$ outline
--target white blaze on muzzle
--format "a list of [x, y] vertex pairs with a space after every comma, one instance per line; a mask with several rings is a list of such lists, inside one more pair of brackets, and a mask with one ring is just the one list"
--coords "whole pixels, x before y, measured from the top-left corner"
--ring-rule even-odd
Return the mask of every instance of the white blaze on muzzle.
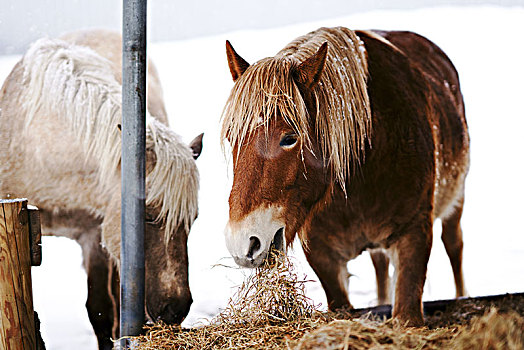
[[230, 253], [238, 265], [251, 268], [259, 266], [263, 263], [267, 255], [272, 244], [279, 250], [284, 251], [285, 247], [284, 237], [285, 223], [279, 218], [281, 210], [280, 208], [271, 206], [256, 209], [239, 221], [229, 221], [225, 230], [226, 245]]

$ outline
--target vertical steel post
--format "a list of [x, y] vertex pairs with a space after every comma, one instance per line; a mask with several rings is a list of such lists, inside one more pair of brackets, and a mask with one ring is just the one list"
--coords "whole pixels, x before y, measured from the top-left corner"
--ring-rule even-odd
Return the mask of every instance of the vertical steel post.
[[[120, 306], [120, 336], [135, 336], [141, 332], [144, 321], [144, 294], [145, 265], [144, 252], [145, 214], [145, 124], [146, 102], [146, 30], [147, 0], [123, 0], [123, 31], [122, 98], [122, 200], [120, 278], [121, 301]], [[127, 347], [127, 343], [123, 341], [120, 346]]]

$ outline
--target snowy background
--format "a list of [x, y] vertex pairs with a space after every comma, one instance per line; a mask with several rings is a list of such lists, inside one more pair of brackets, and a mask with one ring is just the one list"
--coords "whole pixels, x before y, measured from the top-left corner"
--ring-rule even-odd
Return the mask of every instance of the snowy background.
[[[438, 7], [410, 10], [384, 10], [358, 13], [343, 17], [268, 29], [242, 30], [184, 40], [150, 43], [148, 52], [157, 65], [164, 88], [164, 95], [172, 128], [188, 141], [201, 132], [205, 132], [203, 153], [197, 161], [201, 177], [199, 215], [189, 237], [189, 276], [194, 302], [184, 325], [190, 326], [218, 313], [248, 272], [234, 268], [212, 267], [216, 264], [234, 265], [226, 249], [222, 232], [228, 217], [227, 200], [232, 179], [232, 173], [221, 151], [218, 135], [220, 114], [233, 83], [227, 66], [224, 43], [229, 38], [238, 53], [251, 63], [274, 54], [292, 39], [321, 26], [346, 26], [353, 29], [399, 29], [416, 31], [432, 40], [448, 54], [459, 72], [471, 137], [471, 169], [466, 184], [466, 201], [462, 223], [464, 234], [464, 272], [469, 295], [474, 296], [524, 291], [524, 230], [519, 221], [524, 211], [524, 175], [521, 161], [524, 148], [524, 112], [522, 102], [524, 98], [524, 3], [513, 7], [478, 6], [474, 7]], [[40, 315], [44, 340], [48, 349], [96, 349], [96, 342], [84, 306], [86, 295], [86, 277], [81, 267], [81, 252], [77, 244], [64, 238], [44, 237], [43, 242], [43, 265], [32, 269], [35, 309]], [[440, 221], [435, 224], [435, 237], [423, 300], [452, 298], [455, 292], [450, 265], [440, 239]], [[368, 253], [349, 263], [349, 271], [354, 275], [350, 281], [350, 299], [355, 307], [371, 306], [375, 301], [374, 271]], [[293, 253], [299, 273], [306, 274], [308, 279], [316, 279], [298, 246]], [[308, 283], [308, 295], [318, 304], [325, 306], [325, 297], [318, 281]], [[4, 79], [20, 56], [0, 56], [0, 82]]]

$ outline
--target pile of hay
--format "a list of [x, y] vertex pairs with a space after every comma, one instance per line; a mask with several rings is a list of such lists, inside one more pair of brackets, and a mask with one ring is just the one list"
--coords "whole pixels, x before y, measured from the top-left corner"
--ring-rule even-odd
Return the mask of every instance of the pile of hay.
[[282, 256], [274, 256], [271, 262], [258, 269], [246, 280], [233, 297], [224, 311], [212, 320], [209, 325], [188, 329], [162, 324], [157, 324], [148, 328], [146, 335], [134, 338], [140, 349], [295, 349], [300, 350], [323, 349], [404, 349], [408, 348], [425, 349], [524, 349], [524, 318], [516, 313], [500, 313], [495, 309], [488, 310], [483, 316], [476, 316], [466, 325], [449, 325], [439, 328], [413, 328], [405, 327], [396, 320], [387, 321], [375, 319], [369, 315], [354, 319], [340, 319], [350, 317], [349, 314], [320, 313], [304, 293], [304, 280], [300, 280], [294, 272], [291, 264], [287, 258]]
[[524, 318], [513, 310], [506, 313], [502, 313], [495, 308], [493, 308], [482, 317], [475, 316], [468, 326], [462, 328], [459, 334], [452, 342], [454, 349], [486, 349], [501, 350], [506, 349], [511, 350], [524, 349]]
[[150, 328], [145, 336], [136, 338], [139, 342], [139, 349], [271, 349], [280, 348], [285, 344], [299, 339], [306, 332], [315, 328], [321, 323], [325, 323], [325, 318], [316, 310], [311, 301], [305, 296], [304, 287], [305, 280], [300, 280], [294, 271], [293, 267], [288, 258], [277, 253], [271, 253], [274, 255], [261, 268], [257, 268], [246, 280], [230, 300], [226, 309], [212, 320], [209, 325], [187, 329], [183, 329], [178, 326], [170, 326], [163, 324], [157, 324]]

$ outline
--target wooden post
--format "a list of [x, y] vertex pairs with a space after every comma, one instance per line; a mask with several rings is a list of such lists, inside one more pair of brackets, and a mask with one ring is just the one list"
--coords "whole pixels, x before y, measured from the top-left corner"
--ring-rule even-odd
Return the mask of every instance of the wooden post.
[[0, 303], [0, 348], [8, 350], [30, 350], [37, 349], [32, 294], [31, 271], [31, 242], [29, 226], [29, 218], [26, 199], [16, 199], [14, 200], [0, 200]]

